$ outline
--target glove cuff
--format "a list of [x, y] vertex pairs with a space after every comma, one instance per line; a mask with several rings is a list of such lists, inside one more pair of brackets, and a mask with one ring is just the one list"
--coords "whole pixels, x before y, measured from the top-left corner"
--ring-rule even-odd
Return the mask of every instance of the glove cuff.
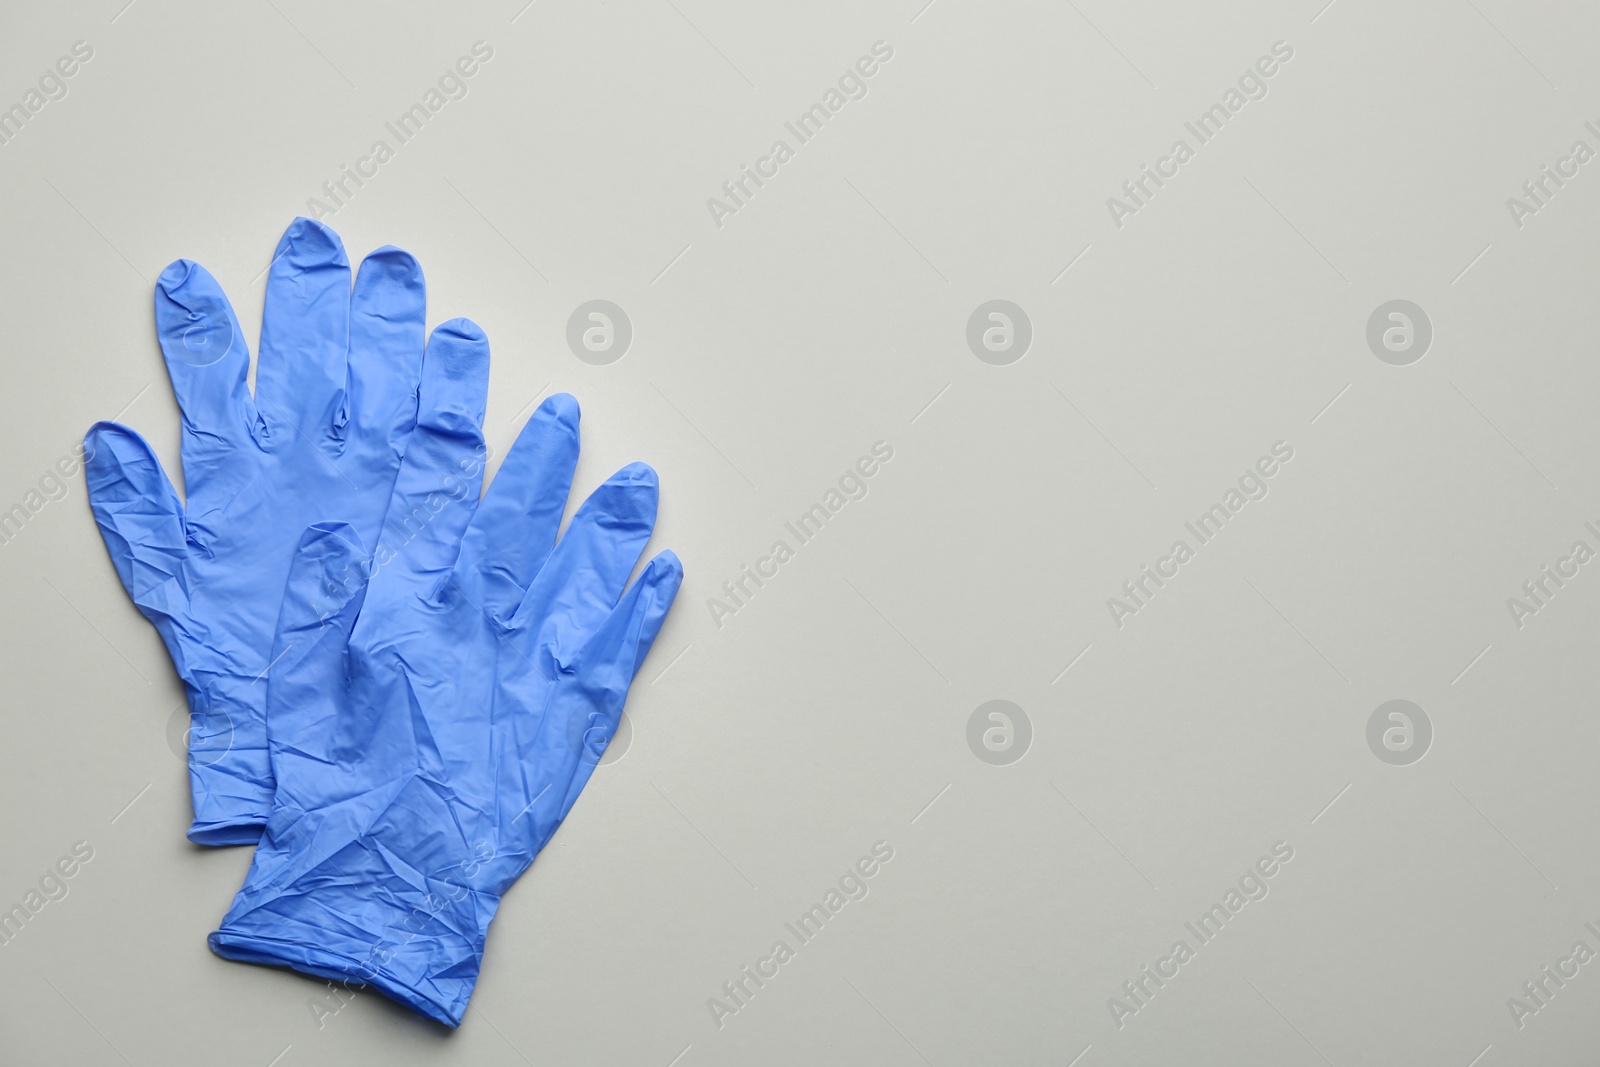
[[233, 929], [226, 925], [208, 935], [208, 945], [216, 955], [237, 961], [290, 968], [298, 972], [351, 985], [370, 985], [391, 999], [454, 1029], [461, 1023], [474, 985], [481, 953], [472, 954], [471, 978], [440, 981], [423, 978], [398, 957], [406, 951], [401, 947], [394, 958], [381, 959], [391, 947], [327, 935], [316, 943], [292, 942]]
[[187, 753], [195, 818], [186, 835], [193, 843], [213, 846], [257, 843], [267, 820], [274, 790], [264, 727], [259, 709], [254, 709], [231, 690], [248, 686], [244, 681], [216, 679], [204, 689], [188, 686], [190, 725], [187, 734]]
[[[267, 830], [245, 882], [209, 945], [219, 955], [236, 960], [288, 967], [315, 976], [370, 986], [416, 1011], [454, 1028], [460, 1023], [477, 980], [488, 927], [498, 907], [499, 895], [487, 883], [483, 863], [443, 864], [431, 874], [402, 859], [382, 829], [351, 833], [340, 817], [351, 813], [335, 808], [310, 816], [283, 811]], [[296, 847], [285, 847], [274, 830], [299, 838]]]

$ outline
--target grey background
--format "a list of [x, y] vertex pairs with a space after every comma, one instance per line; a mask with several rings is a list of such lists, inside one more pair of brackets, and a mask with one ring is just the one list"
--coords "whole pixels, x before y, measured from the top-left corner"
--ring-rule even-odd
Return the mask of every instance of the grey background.
[[[1600, 467], [1594, 448], [1600, 161], [1587, 166], [1519, 229], [1505, 202], [1600, 120], [1599, 11], [1581, 3], [1464, 0], [1049, 4], [502, 0], [438, 5], [111, 0], [0, 11], [0, 105], [15, 102], [79, 39], [95, 56], [0, 154], [1, 511], [17, 504], [95, 419], [124, 414], [177, 474], [178, 421], [151, 324], [152, 280], [173, 257], [195, 257], [220, 278], [253, 340], [271, 251], [285, 225], [479, 39], [495, 58], [329, 222], [356, 259], [385, 242], [414, 251], [428, 275], [430, 324], [467, 314], [487, 329], [494, 351], [487, 435], [502, 454], [538, 397], [565, 388], [585, 406], [577, 500], [624, 461], [648, 459], [663, 477], [657, 539], [686, 563], [683, 594], [629, 700], [630, 748], [599, 771], [557, 839], [503, 903], [468, 1021], [453, 1035], [365, 992], [343, 1007], [315, 980], [216, 959], [204, 943], [248, 867], [249, 850], [190, 847], [187, 779], [168, 739], [181, 691], [157, 638], [122, 593], [85, 504], [80, 475], [1, 549], [0, 905], [16, 903], [77, 840], [95, 856], [0, 954], [0, 1060], [8, 1064], [996, 1064], [1559, 1064], [1587, 1062], [1600, 1038], [1600, 963], [1590, 963], [1519, 1029], [1506, 1002], [1600, 923], [1595, 715], [1600, 563], [1591, 563], [1519, 629], [1505, 601], [1600, 522]], [[1295, 49], [1268, 87], [1120, 230], [1105, 205], [1279, 39]], [[1105, 604], [1280, 439], [1294, 460], [1120, 630]], [[737, 215], [714, 226], [705, 203], [880, 39], [895, 56]], [[1269, 888], [1119, 1029], [1108, 1004], [1279, 840], [1295, 849]], [[895, 858], [737, 1014], [717, 1026], [707, 1004], [880, 839]], [[895, 458], [737, 614], [715, 623], [707, 604], [880, 439]], [[624, 359], [591, 366], [566, 348], [567, 317], [592, 298], [623, 306], [635, 333]], [[1368, 315], [1395, 298], [1426, 309], [1435, 337], [1421, 361], [1393, 367], [1366, 347]], [[967, 349], [967, 316], [995, 298], [1026, 309], [1034, 337], [1023, 359], [995, 367]], [[1368, 716], [1396, 698], [1425, 709], [1434, 737], [1421, 761], [1391, 766], [1367, 747]], [[1026, 756], [998, 766], [968, 748], [968, 718], [987, 700], [1012, 700], [1032, 724]]]

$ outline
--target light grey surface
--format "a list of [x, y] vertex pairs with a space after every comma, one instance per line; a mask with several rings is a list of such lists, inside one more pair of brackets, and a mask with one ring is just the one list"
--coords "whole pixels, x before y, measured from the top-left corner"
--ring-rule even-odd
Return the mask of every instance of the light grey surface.
[[[467, 314], [494, 344], [488, 437], [502, 452], [538, 397], [565, 388], [585, 406], [580, 494], [635, 457], [660, 470], [664, 498], [655, 546], [676, 548], [688, 571], [680, 600], [629, 701], [632, 736], [500, 911], [468, 1021], [452, 1035], [366, 992], [345, 1006], [312, 979], [218, 960], [204, 944], [248, 866], [249, 850], [190, 847], [187, 781], [171, 740], [182, 693], [156, 636], [121, 592], [75, 478], [0, 549], [5, 707], [0, 760], [0, 906], [19, 901], [80, 840], [94, 856], [0, 953], [0, 1061], [9, 1064], [1057, 1064], [1558, 1064], [1586, 1062], [1600, 1039], [1600, 962], [1587, 964], [1519, 1027], [1507, 1001], [1600, 929], [1595, 703], [1600, 562], [1590, 562], [1520, 627], [1506, 602], [1580, 540], [1600, 551], [1600, 470], [1594, 448], [1600, 162], [1590, 162], [1519, 226], [1506, 201], [1600, 126], [1592, 5], [1488, 0], [1001, 4], [953, 0], [748, 6], [719, 0], [352, 5], [107, 0], [0, 12], [0, 104], [10, 105], [80, 39], [94, 55], [0, 152], [0, 320], [5, 323], [0, 509], [20, 503], [93, 420], [123, 413], [176, 471], [178, 421], [151, 326], [151, 283], [171, 258], [195, 257], [220, 278], [254, 337], [270, 250], [286, 225], [479, 40], [494, 57], [329, 220], [355, 258], [386, 242], [412, 250], [428, 274], [430, 324]], [[599, 298], [625, 309], [634, 337], [620, 361], [580, 361], [565, 341], [574, 309]], [[1421, 360], [1381, 359], [1367, 346], [1369, 316], [1393, 299], [1423, 308], [1434, 336]], [[894, 458], [804, 547], [784, 530], [880, 440]], [[1019, 361], [981, 360], [968, 346], [968, 318], [991, 299], [1023, 308], [1033, 337]], [[879, 40], [894, 54], [809, 144], [784, 129]], [[880, 840], [894, 856], [809, 944], [785, 930]], [[1426, 757], [1407, 764], [1368, 742], [1370, 717], [1389, 700], [1413, 701], [1432, 726]], [[1280, 40], [1294, 53], [1207, 145], [1185, 129]], [[1294, 454], [1207, 545], [1185, 529], [1281, 440]], [[1208, 945], [1186, 930], [1280, 841], [1294, 854]], [[705, 202], [782, 138], [795, 155], [719, 228]], [[1183, 137], [1197, 152], [1118, 227], [1106, 200]], [[1196, 553], [1119, 629], [1106, 602], [1183, 538]], [[798, 550], [735, 614], [715, 620], [707, 602], [781, 538]], [[784, 939], [795, 957], [719, 1026], [707, 1001]], [[1195, 955], [1121, 1026], [1108, 1002], [1183, 939]], [[1005, 720], [972, 717], [993, 699], [1020, 707], [1032, 733], [1024, 759], [1005, 762]]]

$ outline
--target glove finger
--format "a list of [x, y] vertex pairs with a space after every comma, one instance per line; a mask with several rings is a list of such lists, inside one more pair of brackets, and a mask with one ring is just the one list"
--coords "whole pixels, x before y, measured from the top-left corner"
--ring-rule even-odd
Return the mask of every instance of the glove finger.
[[88, 500], [105, 543], [127, 594], [162, 631], [164, 637], [171, 637], [162, 620], [185, 618], [188, 594], [177, 579], [187, 552], [183, 509], [154, 452], [136, 432], [113, 422], [97, 422], [85, 437], [85, 472]]
[[683, 575], [682, 562], [672, 550], [665, 550], [651, 560], [582, 651], [578, 667], [588, 687], [601, 687], [621, 701], [650, 651], [681, 586]]
[[559, 812], [564, 820], [617, 729], [630, 686], [647, 657], [681, 586], [683, 574], [681, 561], [669, 549], [653, 559], [582, 652], [577, 671], [594, 704], [578, 742], [578, 764]]
[[408, 443], [395, 484], [378, 557], [385, 579], [413, 588], [449, 572], [456, 560], [463, 531], [477, 507], [482, 484], [485, 449], [482, 428], [488, 387], [489, 345], [484, 333], [468, 319], [455, 319], [437, 326], [429, 340], [422, 368], [417, 426]]
[[282, 600], [269, 668], [267, 725], [275, 772], [282, 787], [287, 768], [281, 755], [284, 751], [324, 758], [333, 742], [346, 644], [362, 605], [369, 575], [368, 556], [352, 526], [342, 522], [312, 524], [303, 532], [292, 560]]
[[154, 303], [158, 336], [183, 422], [181, 449], [187, 493], [191, 501], [201, 505], [212, 488], [231, 480], [215, 476], [237, 459], [242, 446], [254, 447], [255, 406], [248, 389], [249, 348], [230, 303], [213, 276], [200, 265], [184, 258], [170, 263], [157, 281]]
[[538, 662], [567, 664], [612, 611], [654, 528], [658, 499], [658, 478], [649, 465], [635, 462], [624, 467], [594, 491], [577, 512], [566, 533], [534, 579], [512, 621], [512, 628], [532, 635]]
[[270, 431], [283, 434], [299, 433], [316, 442], [336, 435], [336, 417], [343, 415], [350, 330], [351, 281], [348, 260], [340, 238], [327, 225], [297, 217], [280, 240], [268, 272], [256, 389], [257, 406]]
[[524, 427], [488, 489], [463, 538], [454, 578], [467, 598], [495, 620], [504, 623], [512, 617], [538, 571], [554, 549], [579, 453], [579, 406], [574, 398], [562, 392], [545, 400]]
[[404, 441], [415, 425], [417, 408], [416, 398], [425, 344], [425, 282], [419, 263], [408, 252], [386, 245], [367, 256], [357, 274], [351, 302], [347, 408], [354, 433], [388, 441], [398, 454], [404, 452]]

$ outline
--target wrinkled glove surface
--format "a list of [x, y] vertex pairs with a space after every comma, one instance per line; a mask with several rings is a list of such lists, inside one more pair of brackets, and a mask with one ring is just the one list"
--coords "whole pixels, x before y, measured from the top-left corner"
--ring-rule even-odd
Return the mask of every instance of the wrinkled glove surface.
[[630, 684], [654, 641], [681, 581], [681, 565], [670, 551], [655, 557], [623, 592], [655, 524], [656, 473], [643, 463], [625, 466], [591, 495], [556, 541], [578, 454], [578, 404], [564, 393], [550, 398], [533, 414], [479, 505], [488, 351], [483, 335], [467, 324], [430, 342], [426, 366], [450, 371], [424, 378], [421, 417], [398, 478], [385, 541], [368, 566], [364, 543], [347, 524], [317, 524], [306, 530], [285, 591], [269, 679], [268, 738], [278, 787], [273, 810], [247, 880], [209, 944], [219, 955], [370, 986], [450, 1027], [460, 1023], [477, 978], [488, 928], [504, 892], [530, 864], [569, 811], [615, 731]]
[[93, 514], [127, 593], [158, 630], [186, 688], [191, 715], [189, 761], [194, 811], [190, 840], [213, 845], [254, 842], [267, 818], [274, 789], [267, 748], [265, 675], [290, 562], [309, 523], [345, 521], [370, 545], [376, 538], [417, 413], [417, 393], [424, 352], [424, 281], [414, 257], [394, 247], [379, 248], [363, 262], [352, 289], [349, 263], [337, 234], [320, 223], [301, 218], [287, 228], [268, 270], [255, 395], [248, 388], [249, 349], [232, 308], [214, 278], [199, 264], [179, 259], [162, 272], [154, 298], [159, 338], [182, 418], [181, 454], [187, 501], [181, 504], [150, 446], [136, 432], [116, 423], [98, 422], [86, 435], [86, 479]]

